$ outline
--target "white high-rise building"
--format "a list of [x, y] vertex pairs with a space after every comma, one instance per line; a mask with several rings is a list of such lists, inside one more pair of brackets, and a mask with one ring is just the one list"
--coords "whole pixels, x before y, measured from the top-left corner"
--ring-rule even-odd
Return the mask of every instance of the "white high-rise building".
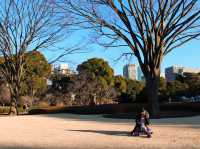
[[200, 69], [198, 68], [190, 68], [179, 66], [172, 66], [165, 69], [165, 76], [167, 81], [170, 82], [175, 80], [178, 75], [183, 75], [185, 73], [200, 73]]
[[124, 66], [123, 71], [123, 76], [126, 78], [134, 80], [143, 81], [144, 81], [144, 77], [143, 73], [141, 69], [138, 65], [134, 64], [128, 64]]
[[128, 79], [136, 80], [136, 70], [137, 72], [136, 68], [137, 69], [135, 64], [128, 64], [124, 66], [123, 71], [123, 76]]
[[[123, 69], [123, 75], [124, 77], [129, 79], [141, 81], [145, 81], [145, 78], [143, 73], [139, 65], [135, 64], [128, 64], [124, 66]], [[165, 73], [161, 73], [160, 76], [161, 77], [165, 78]], [[185, 69], [188, 70], [190, 69]]]

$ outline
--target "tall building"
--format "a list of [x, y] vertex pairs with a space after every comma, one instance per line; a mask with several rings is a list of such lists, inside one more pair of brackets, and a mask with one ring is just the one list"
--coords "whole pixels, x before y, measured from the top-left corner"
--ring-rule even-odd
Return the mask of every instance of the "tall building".
[[123, 76], [126, 78], [134, 80], [143, 81], [145, 80], [144, 77], [143, 73], [140, 67], [141, 66], [139, 66], [135, 64], [128, 64], [124, 66], [123, 71]]
[[137, 68], [135, 64], [128, 64], [124, 66], [123, 69], [123, 76], [128, 79], [136, 80], [137, 78], [137, 73], [136, 75]]
[[166, 73], [162, 72], [160, 73], [160, 77], [165, 78], [165, 74]]
[[70, 70], [68, 64], [67, 63], [64, 63], [60, 64], [55, 66], [55, 64], [52, 69], [53, 69], [53, 73], [64, 75], [70, 75], [76, 73], [74, 71]]
[[60, 64], [57, 69], [58, 69], [59, 73], [62, 74], [68, 74], [69, 73], [69, 69], [68, 64], [64, 63], [62, 64]]
[[183, 75], [185, 73], [199, 73], [200, 71], [200, 69], [198, 68], [190, 68], [178, 66], [172, 66], [165, 69], [165, 75], [167, 82], [170, 82], [175, 80], [178, 75]]
[[137, 80], [140, 81], [144, 81], [145, 80], [144, 77], [143, 73], [140, 67], [141, 66], [137, 66], [137, 73], [136, 71], [137, 76]]

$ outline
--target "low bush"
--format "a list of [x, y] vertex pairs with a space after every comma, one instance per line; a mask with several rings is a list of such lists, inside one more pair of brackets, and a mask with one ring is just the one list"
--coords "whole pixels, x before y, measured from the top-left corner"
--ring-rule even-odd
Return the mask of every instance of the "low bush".
[[39, 101], [36, 106], [41, 108], [45, 108], [50, 106], [48, 102], [46, 101]]
[[[0, 107], [0, 114], [8, 114], [10, 110], [10, 107], [8, 106], [3, 106], [5, 107], [1, 106]], [[19, 113], [24, 113], [26, 111], [22, 108], [24, 107], [19, 107], [18, 110]]]

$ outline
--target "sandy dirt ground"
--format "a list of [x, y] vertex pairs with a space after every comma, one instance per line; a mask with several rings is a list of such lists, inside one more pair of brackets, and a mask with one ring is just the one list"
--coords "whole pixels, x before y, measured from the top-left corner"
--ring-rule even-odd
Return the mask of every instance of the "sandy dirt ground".
[[176, 118], [166, 119], [152, 120], [152, 128], [154, 133], [152, 138], [146, 138], [145, 136], [135, 137], [131, 137], [129, 134], [133, 127], [134, 120], [122, 119], [116, 119], [104, 118], [99, 115], [85, 116], [65, 114], [53, 114], [51, 115], [23, 116], [11, 117], [0, 117], [0, 148], [3, 149], [74, 149], [200, 149], [200, 116], [184, 118]]

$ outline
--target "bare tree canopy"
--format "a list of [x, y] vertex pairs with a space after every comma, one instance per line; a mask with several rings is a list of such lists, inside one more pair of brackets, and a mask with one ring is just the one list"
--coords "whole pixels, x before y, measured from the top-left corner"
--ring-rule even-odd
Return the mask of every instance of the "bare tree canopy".
[[200, 2], [197, 0], [62, 0], [57, 3], [66, 12], [70, 12], [78, 21], [79, 24], [87, 29], [94, 29], [99, 36], [99, 43], [107, 47], [112, 47], [127, 46], [131, 49], [132, 53], [136, 56], [144, 74], [146, 80], [146, 84], [149, 101], [150, 101], [153, 113], [158, 113], [158, 99], [157, 95], [158, 91], [158, 85], [160, 73], [160, 67], [164, 56], [174, 49], [186, 43], [187, 42], [200, 36]]
[[[63, 40], [68, 35], [69, 31], [69, 27], [72, 22], [69, 15], [65, 14], [58, 13], [56, 8], [52, 0], [1, 0], [0, 7], [0, 49], [1, 61], [0, 70], [9, 85], [11, 91], [12, 101], [13, 103], [17, 104], [20, 94], [20, 86], [23, 78], [22, 77], [24, 73], [25, 57], [24, 59], [25, 54], [29, 51], [34, 51], [44, 49], [51, 47], [55, 48], [55, 46], [58, 42]], [[76, 49], [67, 49], [62, 55], [73, 53], [72, 52]], [[68, 18], [68, 22], [63, 23], [61, 19], [62, 17]]]

